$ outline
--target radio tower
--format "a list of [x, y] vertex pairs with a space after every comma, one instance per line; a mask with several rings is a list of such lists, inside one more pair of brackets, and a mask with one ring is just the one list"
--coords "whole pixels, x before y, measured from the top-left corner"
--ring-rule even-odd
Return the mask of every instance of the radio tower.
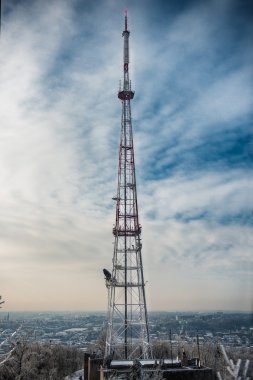
[[136, 182], [131, 112], [131, 101], [134, 96], [129, 78], [129, 37], [127, 11], [125, 9], [125, 28], [122, 35], [124, 39], [123, 58], [123, 86], [117, 94], [122, 103], [121, 132], [119, 150], [118, 181], [117, 196], [113, 198], [116, 202], [116, 221], [113, 229], [114, 241], [113, 264], [112, 273], [104, 269], [108, 294], [108, 320], [105, 353], [105, 360], [113, 359], [118, 360], [146, 359], [150, 357], [149, 336], [145, 290], [141, 250], [141, 227], [139, 223]]

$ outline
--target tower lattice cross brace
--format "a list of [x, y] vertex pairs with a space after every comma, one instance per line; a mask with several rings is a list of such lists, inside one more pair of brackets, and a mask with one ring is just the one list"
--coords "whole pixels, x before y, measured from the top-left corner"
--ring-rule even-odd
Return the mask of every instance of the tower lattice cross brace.
[[107, 276], [106, 282], [108, 289], [108, 321], [106, 338], [105, 359], [129, 360], [136, 359], [146, 359], [150, 357], [149, 336], [145, 290], [145, 286], [142, 259], [141, 227], [139, 221], [137, 197], [133, 138], [131, 111], [131, 101], [134, 97], [134, 93], [131, 89], [131, 83], [129, 79], [129, 37], [127, 12], [125, 12], [125, 28], [122, 35], [124, 39], [123, 58], [123, 87], [119, 89], [118, 97], [122, 103], [121, 132], [119, 150], [118, 179], [116, 202], [116, 220], [113, 229], [114, 240], [113, 263], [112, 273]]

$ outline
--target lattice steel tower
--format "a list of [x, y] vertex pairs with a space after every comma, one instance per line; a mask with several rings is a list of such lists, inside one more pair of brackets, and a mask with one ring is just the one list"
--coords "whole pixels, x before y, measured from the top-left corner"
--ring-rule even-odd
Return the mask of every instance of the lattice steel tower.
[[137, 198], [134, 153], [131, 113], [131, 101], [134, 96], [129, 78], [129, 37], [127, 11], [125, 11], [125, 28], [122, 35], [124, 39], [123, 60], [123, 86], [117, 94], [122, 103], [121, 131], [119, 153], [117, 197], [113, 198], [116, 202], [116, 221], [113, 229], [114, 241], [113, 264], [112, 273], [104, 270], [108, 292], [108, 322], [106, 338], [105, 359], [144, 359], [150, 357], [149, 334], [145, 290], [141, 250], [142, 246], [141, 239], [141, 228], [139, 221]]

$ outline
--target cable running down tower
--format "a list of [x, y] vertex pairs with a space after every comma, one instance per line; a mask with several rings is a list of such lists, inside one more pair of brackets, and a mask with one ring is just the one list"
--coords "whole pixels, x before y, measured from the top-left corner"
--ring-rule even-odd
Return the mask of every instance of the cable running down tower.
[[134, 93], [131, 89], [131, 83], [129, 79], [129, 36], [127, 11], [125, 11], [125, 28], [122, 35], [124, 39], [123, 58], [123, 86], [117, 94], [122, 103], [121, 132], [119, 150], [117, 197], [113, 198], [116, 202], [116, 220], [113, 228], [114, 242], [113, 263], [112, 274], [104, 270], [108, 292], [108, 320], [105, 353], [105, 360], [112, 359], [121, 360], [146, 359], [150, 357], [149, 336], [145, 290], [141, 250], [142, 246], [141, 239], [141, 228], [139, 221], [137, 198], [135, 166], [131, 112], [131, 101], [134, 97]]

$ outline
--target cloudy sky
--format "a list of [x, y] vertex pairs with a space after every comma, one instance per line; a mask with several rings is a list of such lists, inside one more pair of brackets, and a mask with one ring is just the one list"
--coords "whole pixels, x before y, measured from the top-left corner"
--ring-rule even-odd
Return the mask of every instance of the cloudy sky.
[[129, 8], [130, 50], [130, 73], [135, 94], [132, 106], [140, 218], [143, 229], [143, 258], [149, 310], [252, 310], [253, 264], [252, 254], [253, 238], [253, 136], [252, 119], [253, 5], [251, 0], [163, 0], [5, 0], [2, 5], [2, 18], [0, 72], [0, 259], [0, 293], [6, 301], [4, 310], [105, 310], [107, 302], [102, 268], [112, 268], [112, 230], [115, 214], [112, 198], [116, 192], [117, 160], [121, 113], [121, 105], [117, 97], [119, 81], [122, 77], [123, 10]]

